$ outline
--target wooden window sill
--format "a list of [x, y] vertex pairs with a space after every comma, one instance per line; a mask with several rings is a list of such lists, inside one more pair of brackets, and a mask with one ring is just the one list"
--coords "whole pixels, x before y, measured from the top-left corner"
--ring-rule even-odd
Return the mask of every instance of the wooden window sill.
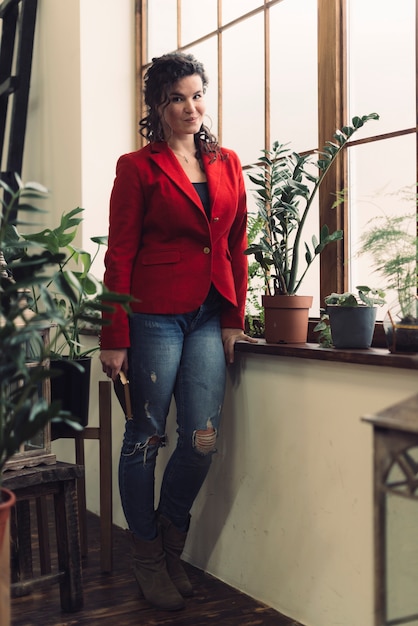
[[319, 319], [310, 317], [308, 333], [308, 343], [300, 344], [267, 344], [264, 339], [258, 339], [259, 344], [251, 344], [244, 342], [236, 343], [236, 352], [275, 355], [317, 360], [360, 364], [408, 369], [418, 369], [418, 353], [391, 354], [387, 348], [382, 322], [376, 322], [373, 340], [371, 348], [363, 350], [355, 349], [348, 349], [322, 348], [318, 343], [318, 333], [313, 331]]
[[323, 348], [317, 343], [291, 344], [267, 344], [264, 339], [258, 339], [258, 344], [252, 344], [245, 342], [238, 342], [235, 346], [236, 352], [242, 353], [259, 354], [277, 356], [284, 356], [317, 360], [360, 364], [365, 365], [381, 366], [408, 369], [414, 369], [418, 370], [418, 354], [392, 354], [386, 349], [373, 347], [365, 350], [359, 349], [347, 349]]

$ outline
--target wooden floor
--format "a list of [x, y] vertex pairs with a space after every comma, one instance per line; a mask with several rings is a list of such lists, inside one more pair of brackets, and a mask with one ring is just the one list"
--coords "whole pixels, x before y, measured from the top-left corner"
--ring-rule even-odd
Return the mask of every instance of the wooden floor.
[[205, 573], [185, 563], [185, 565], [195, 590], [194, 597], [187, 599], [185, 609], [175, 612], [166, 612], [155, 610], [144, 600], [139, 598], [136, 584], [129, 569], [129, 560], [127, 556], [129, 547], [125, 532], [114, 526], [114, 568], [112, 574], [101, 574], [100, 569], [99, 536], [99, 525], [97, 516], [89, 514], [88, 518], [89, 540], [89, 549], [88, 562], [83, 566], [84, 607], [81, 611], [74, 613], [62, 613], [60, 608], [59, 589], [56, 584], [25, 597], [11, 599], [12, 626], [135, 626], [151, 626], [156, 625], [169, 626], [204, 626], [216, 624], [218, 626], [301, 626], [301, 625], [243, 594]]

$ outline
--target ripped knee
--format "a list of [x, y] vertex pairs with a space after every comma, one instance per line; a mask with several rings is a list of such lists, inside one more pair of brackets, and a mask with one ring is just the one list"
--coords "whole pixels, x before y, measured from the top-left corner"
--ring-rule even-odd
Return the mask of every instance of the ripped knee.
[[157, 445], [160, 447], [165, 447], [166, 443], [166, 435], [161, 436], [157, 435], [152, 435], [154, 436], [149, 437], [147, 441], [146, 440], [146, 445]]
[[216, 451], [216, 447], [217, 432], [209, 422], [206, 429], [198, 430], [194, 431], [193, 436], [193, 446], [195, 450], [201, 454], [206, 455], [212, 452]]
[[167, 436], [154, 435], [149, 437], [144, 444], [139, 444], [138, 450], [143, 451], [144, 456], [143, 461], [144, 465], [146, 464], [150, 449], [154, 451], [151, 454], [151, 456], [155, 456], [157, 454], [160, 447], [165, 447], [167, 443]]

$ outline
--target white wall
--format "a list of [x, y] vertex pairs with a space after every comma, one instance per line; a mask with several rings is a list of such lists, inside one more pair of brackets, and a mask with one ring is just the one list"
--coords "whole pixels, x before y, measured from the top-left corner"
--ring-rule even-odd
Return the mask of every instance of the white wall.
[[80, 33], [81, 65], [80, 72], [81, 94], [81, 120], [82, 206], [86, 209], [84, 222], [83, 243], [86, 247], [91, 236], [107, 234], [109, 196], [113, 183], [116, 161], [121, 154], [134, 150], [138, 127], [135, 115], [135, 93], [134, 0], [120, 0], [116, 2], [109, 0], [84, 0], [80, 5]]
[[44, 218], [44, 222], [56, 224], [61, 213], [80, 205], [82, 199], [81, 190], [81, 111], [79, 2], [54, 2], [54, 0], [39, 0], [33, 58], [27, 127], [22, 175], [24, 180], [35, 180], [43, 184], [50, 190], [51, 196], [49, 201], [45, 206], [49, 212]]
[[[107, 234], [109, 197], [113, 181], [116, 161], [119, 155], [134, 149], [136, 140], [135, 93], [134, 0], [119, 0], [116, 4], [110, 0], [71, 1], [39, 0], [36, 30], [23, 175], [24, 180], [35, 180], [47, 186], [51, 194], [47, 207], [50, 212], [43, 219], [56, 225], [62, 212], [81, 206], [86, 210], [78, 244], [92, 250], [89, 240], [90, 236]], [[101, 277], [103, 270], [102, 264], [97, 264], [96, 274]]]
[[191, 533], [186, 546], [186, 557], [194, 564], [308, 626], [373, 626], [373, 518], [372, 427], [360, 420], [362, 415], [380, 410], [416, 393], [417, 372], [407, 370], [264, 356], [241, 356], [230, 376], [217, 457], [193, 511]]

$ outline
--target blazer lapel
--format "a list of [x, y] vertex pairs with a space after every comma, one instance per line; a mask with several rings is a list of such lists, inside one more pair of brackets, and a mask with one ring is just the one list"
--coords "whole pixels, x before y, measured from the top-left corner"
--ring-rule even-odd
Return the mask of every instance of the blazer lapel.
[[218, 192], [220, 188], [222, 168], [221, 162], [218, 157], [214, 162], [210, 163], [211, 158], [209, 155], [203, 154], [203, 160], [208, 184], [209, 194], [211, 205], [211, 214], [213, 214], [214, 207], [217, 200]]
[[150, 153], [150, 157], [183, 193], [202, 211], [204, 211], [199, 196], [187, 177], [174, 155], [164, 142], [152, 144], [152, 148]]

